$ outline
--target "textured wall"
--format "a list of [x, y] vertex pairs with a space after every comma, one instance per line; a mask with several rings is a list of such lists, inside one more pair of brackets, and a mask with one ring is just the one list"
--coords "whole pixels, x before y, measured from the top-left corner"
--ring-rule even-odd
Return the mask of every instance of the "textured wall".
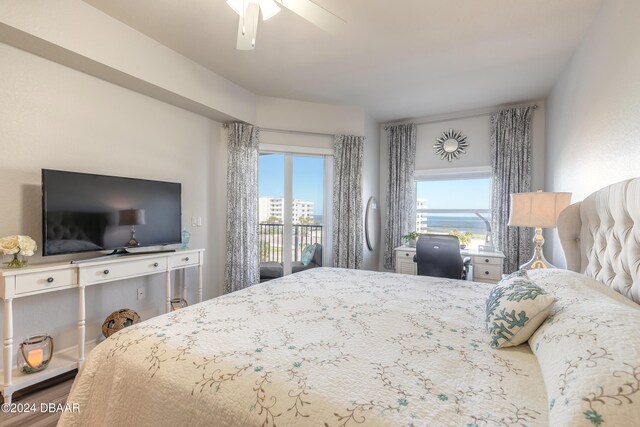
[[[638, 30], [638, 17], [640, 13], [640, 2], [636, 0], [606, 0], [600, 12], [588, 34], [556, 84], [547, 102], [547, 169], [546, 177], [548, 188], [557, 191], [573, 191], [573, 201], [581, 200], [592, 192], [606, 185], [640, 175], [640, 54], [640, 34]], [[548, 234], [548, 247], [554, 264], [564, 266], [564, 258], [555, 232]]]

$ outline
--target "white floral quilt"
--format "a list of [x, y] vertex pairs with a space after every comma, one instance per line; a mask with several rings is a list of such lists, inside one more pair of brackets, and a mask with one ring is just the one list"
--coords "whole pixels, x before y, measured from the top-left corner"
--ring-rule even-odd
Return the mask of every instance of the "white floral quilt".
[[137, 425], [164, 426], [379, 426], [532, 426], [548, 424], [547, 398], [539, 365], [527, 344], [507, 349], [491, 349], [484, 322], [485, 299], [492, 285], [405, 275], [326, 268], [318, 268], [279, 279], [145, 321], [113, 335], [92, 351], [74, 385], [68, 401], [80, 403], [80, 412], [63, 414], [59, 426]]

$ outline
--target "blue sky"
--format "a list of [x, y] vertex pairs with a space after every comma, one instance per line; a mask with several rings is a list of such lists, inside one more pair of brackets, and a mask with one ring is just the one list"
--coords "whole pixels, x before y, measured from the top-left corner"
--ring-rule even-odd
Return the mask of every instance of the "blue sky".
[[417, 184], [417, 198], [428, 198], [427, 208], [432, 209], [490, 209], [491, 187], [489, 178], [480, 178], [482, 179], [458, 180], [424, 181]]
[[[315, 203], [315, 215], [323, 214], [323, 190], [324, 161], [322, 157], [302, 156], [293, 156], [293, 198], [312, 201]], [[284, 154], [261, 154], [259, 161], [259, 196], [279, 197], [283, 197], [284, 191]]]
[[[428, 198], [428, 209], [489, 209], [491, 196], [490, 191], [490, 178], [478, 178], [480, 179], [458, 180], [426, 181], [417, 183], [417, 198]], [[302, 156], [293, 156], [293, 198], [308, 200], [315, 202], [315, 215], [322, 214], [323, 202], [323, 185], [324, 163], [322, 157]], [[268, 196], [273, 197], [283, 197], [284, 189], [284, 154], [261, 154], [259, 161], [259, 193], [260, 197]]]

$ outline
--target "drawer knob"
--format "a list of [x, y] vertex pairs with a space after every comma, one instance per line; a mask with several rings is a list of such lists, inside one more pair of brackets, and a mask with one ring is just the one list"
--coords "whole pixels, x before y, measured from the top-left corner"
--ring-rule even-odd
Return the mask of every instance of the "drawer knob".
[[489, 271], [485, 271], [485, 275], [489, 275], [491, 273]]
[[489, 259], [485, 259], [485, 262], [488, 263], [491, 261]]
[[191, 259], [188, 257], [187, 257], [183, 259], [185, 260], [183, 261], [187, 262]]
[[156, 261], [153, 265], [154, 267], [158, 267], [159, 265]]
[[405, 253], [406, 256], [410, 256], [410, 254], [409, 253]]
[[106, 275], [110, 274], [109, 273], [109, 270], [107, 269], [102, 272]]
[[47, 282], [50, 283], [54, 282], [54, 278], [53, 277], [49, 277], [48, 279], [47, 277]]

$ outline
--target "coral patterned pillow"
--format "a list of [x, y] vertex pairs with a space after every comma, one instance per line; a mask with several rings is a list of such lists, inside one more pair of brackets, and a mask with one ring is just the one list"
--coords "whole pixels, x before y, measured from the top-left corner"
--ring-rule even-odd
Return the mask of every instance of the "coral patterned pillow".
[[486, 326], [491, 338], [491, 348], [501, 348], [515, 346], [526, 342], [547, 317], [555, 300], [553, 296], [548, 294], [528, 277], [525, 271], [518, 271], [506, 277], [495, 286], [487, 298], [485, 310], [486, 318]]

